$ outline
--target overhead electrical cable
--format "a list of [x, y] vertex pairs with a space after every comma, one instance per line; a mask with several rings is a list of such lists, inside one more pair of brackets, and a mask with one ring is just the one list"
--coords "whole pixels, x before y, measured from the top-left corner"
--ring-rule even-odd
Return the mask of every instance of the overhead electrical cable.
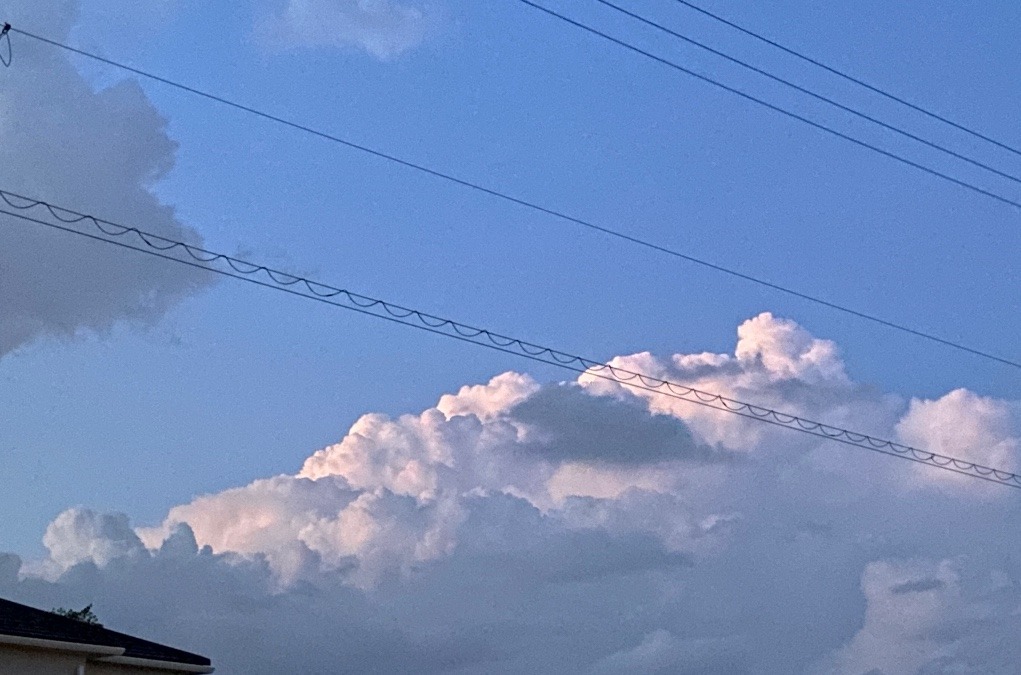
[[100, 56], [17, 28], [11, 28], [13, 32], [168, 86], [261, 118], [370, 155], [487, 195], [600, 233], [633, 244], [752, 283], [771, 290], [950, 348], [1021, 370], [1020, 362], [976, 348], [891, 320], [801, 291], [665, 246], [511, 194], [380, 150], [376, 149], [252, 107]]
[[792, 89], [900, 135], [1014, 182], [1021, 184], [1021, 177], [998, 169], [896, 126], [809, 89], [701, 42], [608, 0], [594, 0], [597, 2], [659, 31], [672, 36]]
[[701, 73], [697, 72], [671, 60], [648, 51], [530, 0], [517, 0], [520, 2], [559, 20], [612, 43], [728, 92], [822, 131], [921, 171], [997, 201], [1021, 209], [1021, 202], [1001, 195], [969, 182], [954, 177], [871, 143], [856, 138], [831, 127], [779, 106]]
[[[446, 180], [527, 206], [533, 205], [478, 184], [369, 147], [257, 109], [169, 79], [12, 26], [12, 32], [178, 89], [234, 108], [321, 138], [335, 142]], [[1021, 209], [1021, 203], [965, 181], [956, 178], [807, 118], [761, 99], [637, 47], [528, 0], [518, 1], [616, 44], [779, 113], [924, 172], [1005, 204]], [[538, 207], [548, 214], [564, 217], [560, 214]], [[577, 223], [575, 218], [566, 218]]]
[[[0, 214], [131, 250], [385, 320], [615, 383], [628, 388], [646, 391], [760, 422], [987, 481], [1021, 489], [1021, 475], [917, 448], [698, 389], [636, 371], [580, 356], [343, 289], [148, 232], [7, 191], [0, 191], [0, 196], [9, 209], [0, 208]], [[54, 222], [28, 214], [41, 210], [47, 211]], [[92, 231], [81, 230], [81, 224], [91, 225]]]
[[830, 73], [907, 107], [928, 117], [941, 122], [1021, 157], [1021, 150], [959, 123], [899, 96], [878, 87], [818, 60], [755, 32], [686, 0], [675, 0], [676, 2], [749, 36], [774, 47], [805, 62], [812, 64]]

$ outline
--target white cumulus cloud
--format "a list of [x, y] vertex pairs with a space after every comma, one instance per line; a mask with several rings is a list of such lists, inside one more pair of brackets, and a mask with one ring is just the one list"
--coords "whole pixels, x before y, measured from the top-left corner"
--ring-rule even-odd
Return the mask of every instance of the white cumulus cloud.
[[876, 562], [867, 566], [862, 576], [862, 588], [867, 604], [863, 626], [848, 642], [825, 661], [819, 672], [942, 673], [1010, 673], [1016, 671], [1021, 652], [1016, 636], [1021, 627], [1021, 589], [998, 569], [990, 569], [979, 561], [964, 559], [930, 561], [922, 560]]
[[[56, 517], [43, 538], [50, 555], [40, 562], [0, 555], [0, 595], [46, 607], [93, 604], [107, 625], [207, 653], [224, 673], [329, 672], [446, 673], [881, 673], [1013, 672], [1021, 607], [1021, 548], [1008, 528], [1021, 517], [1021, 501], [1010, 489], [973, 480], [945, 481], [938, 470], [779, 431], [761, 431], [753, 423], [593, 381], [540, 384], [524, 374], [504, 373], [483, 384], [468, 385], [415, 415], [363, 415], [339, 442], [313, 453], [296, 474], [263, 479], [177, 506], [155, 527], [132, 527], [127, 517], [74, 508]], [[741, 325], [733, 354], [628, 355], [617, 359], [676, 379], [818, 417], [868, 425], [874, 433], [1013, 465], [1018, 453], [1017, 404], [956, 390], [929, 402], [884, 394], [849, 380], [836, 347], [786, 320], [763, 314]]]
[[271, 19], [264, 21], [257, 31], [264, 42], [281, 46], [341, 47], [358, 48], [381, 60], [391, 59], [420, 45], [427, 36], [430, 18], [420, 7], [389, 0], [287, 0], [285, 7]]
[[[952, 457], [1005, 471], [1016, 472], [1019, 467], [1019, 426], [1016, 406], [962, 389], [957, 389], [936, 400], [912, 399], [907, 414], [897, 423], [896, 434], [907, 444]], [[959, 482], [964, 478], [950, 473], [939, 475], [943, 480]]]

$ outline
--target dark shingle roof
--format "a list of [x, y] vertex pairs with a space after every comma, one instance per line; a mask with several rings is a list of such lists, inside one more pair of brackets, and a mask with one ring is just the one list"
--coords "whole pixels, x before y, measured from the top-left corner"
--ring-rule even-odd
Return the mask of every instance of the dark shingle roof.
[[0, 635], [5, 635], [58, 641], [71, 643], [119, 647], [125, 648], [124, 656], [200, 666], [210, 666], [210, 659], [198, 655], [107, 629], [101, 626], [89, 624], [0, 598]]

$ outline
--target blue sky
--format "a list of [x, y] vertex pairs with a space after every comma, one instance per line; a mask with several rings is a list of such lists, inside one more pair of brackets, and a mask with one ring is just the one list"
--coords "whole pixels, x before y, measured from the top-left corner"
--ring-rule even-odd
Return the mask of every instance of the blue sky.
[[[787, 119], [579, 32], [514, 1], [410, 3], [424, 15], [421, 43], [383, 60], [355, 46], [297, 44], [273, 18], [283, 2], [223, 3], [167, 0], [152, 12], [84, 1], [70, 38], [76, 45], [346, 138], [784, 285], [1017, 360], [1019, 328], [1019, 212]], [[173, 168], [148, 187], [181, 223], [201, 233], [207, 246], [310, 275], [333, 284], [600, 359], [648, 350], [655, 354], [733, 352], [736, 326], [766, 310], [838, 344], [849, 376], [866, 389], [934, 400], [959, 387], [1006, 402], [1021, 399], [1017, 370], [912, 338], [603, 236], [143, 80], [143, 93], [167, 121], [166, 133], [177, 145]], [[565, 378], [550, 369], [225, 280], [190, 296], [145, 325], [125, 321], [69, 339], [43, 335], [0, 357], [0, 455], [9, 469], [0, 474], [1, 549], [40, 558], [42, 531], [60, 512], [75, 505], [130, 514], [135, 525], [158, 525], [173, 506], [266, 476], [295, 473], [313, 451], [338, 441], [361, 415], [418, 413], [447, 393], [513, 369], [546, 383]], [[780, 0], [771, 3], [719, 2], [706, 5], [747, 26], [1012, 145], [1021, 147], [1021, 59], [1017, 44], [1021, 7], [1012, 2], [899, 4], [876, 0], [839, 4]], [[708, 55], [631, 24], [591, 2], [550, 5], [691, 67], [845, 131], [1019, 199], [1020, 189], [779, 89]], [[632, 6], [755, 63], [1014, 172], [1021, 171], [1019, 159], [938, 125], [729, 31], [674, 3], [664, 0]], [[97, 89], [119, 82], [126, 74], [75, 59], [82, 75]], [[51, 36], [56, 18], [37, 10], [16, 27]], [[43, 49], [14, 34], [15, 72]], [[96, 204], [96, 215], [120, 218], [117, 204]], [[93, 131], [69, 112], [65, 123], [87, 137]], [[878, 418], [867, 432], [890, 433]]]

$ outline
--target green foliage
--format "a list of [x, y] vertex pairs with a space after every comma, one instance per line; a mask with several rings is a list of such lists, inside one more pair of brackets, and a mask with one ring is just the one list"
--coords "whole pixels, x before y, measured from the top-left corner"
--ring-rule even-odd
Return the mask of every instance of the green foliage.
[[73, 610], [61, 607], [51, 610], [54, 614], [62, 616], [91, 625], [101, 626], [97, 616], [92, 610], [92, 603], [80, 610]]

